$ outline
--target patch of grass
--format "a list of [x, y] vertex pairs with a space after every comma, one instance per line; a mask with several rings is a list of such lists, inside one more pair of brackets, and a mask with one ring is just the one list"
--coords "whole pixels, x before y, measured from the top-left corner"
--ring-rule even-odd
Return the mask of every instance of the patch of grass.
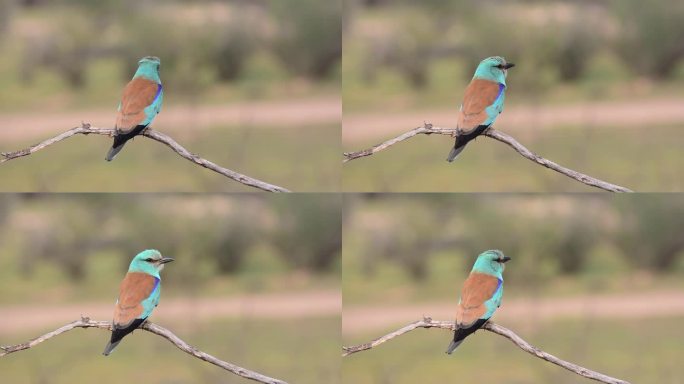
[[[482, 330], [470, 337], [450, 356], [444, 353], [450, 337], [450, 332], [432, 329], [413, 331], [375, 349], [343, 358], [343, 382], [359, 384], [372, 383], [393, 383], [440, 382], [457, 378], [459, 382], [538, 383], [573, 383], [584, 382], [580, 376], [525, 353], [507, 339]], [[527, 331], [512, 329], [530, 343], [561, 358], [608, 375], [633, 382], [681, 382], [684, 378], [680, 362], [684, 356], [680, 342], [684, 334], [680, 326], [682, 318], [649, 319], [647, 331], [642, 320], [629, 320], [611, 321], [607, 320], [557, 321], [552, 323], [536, 324], [533, 317], [528, 320], [534, 325]], [[375, 332], [371, 334], [347, 336], [343, 338], [346, 345], [370, 340], [384, 332]]]
[[[102, 384], [130, 381], [153, 383], [206, 382], [244, 383], [248, 381], [186, 354], [162, 338], [143, 331], [138, 331], [126, 338], [108, 358], [100, 355], [109, 336], [108, 332], [96, 329], [77, 329], [54, 338], [27, 351], [18, 352], [2, 359], [3, 381], [15, 383], [33, 383], [38, 382], [54, 384], [83, 382], [85, 377], [94, 378]], [[221, 359], [267, 375], [295, 383], [338, 383], [340, 379], [339, 335], [340, 323], [339, 318], [311, 318], [295, 320], [226, 320], [198, 323], [189, 312], [187, 317], [178, 320], [176, 324], [163, 324], [182, 339], [194, 346]], [[27, 334], [2, 335], [2, 345], [22, 342], [37, 335], [40, 331]]]
[[[529, 161], [507, 146], [488, 138], [481, 138], [471, 143], [455, 162], [450, 164], [444, 160], [452, 144], [451, 137], [419, 135], [407, 142], [401, 143], [370, 158], [356, 160], [343, 165], [343, 189], [347, 191], [372, 191], [417, 192], [440, 191], [449, 192], [514, 191], [597, 191], [592, 188]], [[521, 143], [534, 152], [571, 169], [638, 191], [675, 191], [684, 188], [682, 179], [677, 173], [684, 165], [681, 154], [684, 138], [680, 133], [682, 126], [648, 127], [648, 134], [641, 128], [620, 128], [600, 127], [552, 130], [516, 136]], [[344, 151], [358, 150], [376, 144], [377, 138], [345, 145]]]
[[[141, 137], [129, 143], [115, 161], [107, 164], [103, 156], [111, 145], [111, 139], [103, 136], [80, 136], [69, 139], [30, 156], [3, 164], [3, 181], [0, 189], [4, 191], [98, 191], [125, 192], [133, 190], [141, 192], [150, 191], [181, 191], [186, 192], [217, 191], [257, 191], [196, 165], [182, 158], [163, 145]], [[204, 131], [189, 139], [174, 136], [187, 149], [220, 165], [255, 178], [296, 191], [333, 191], [339, 189], [340, 172], [339, 125], [322, 125], [283, 129], [244, 127], [219, 127]], [[31, 142], [11, 143], [12, 149], [28, 146]], [[2, 143], [9, 148], [10, 144]]]

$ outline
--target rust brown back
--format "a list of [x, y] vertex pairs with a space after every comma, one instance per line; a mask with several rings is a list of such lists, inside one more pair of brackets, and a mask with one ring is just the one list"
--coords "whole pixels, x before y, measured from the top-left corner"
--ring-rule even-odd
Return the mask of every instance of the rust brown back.
[[142, 301], [149, 297], [155, 287], [156, 279], [152, 276], [144, 273], [136, 272], [128, 272], [120, 286], [120, 292], [118, 302], [115, 308], [113, 322], [118, 327], [124, 327], [128, 325], [135, 319], [139, 317], [143, 312]]
[[461, 301], [457, 308], [456, 315], [456, 321], [457, 325], [467, 327], [482, 317], [486, 313], [487, 309], [484, 303], [493, 296], [499, 284], [498, 280], [495, 276], [474, 272], [469, 276], [464, 283], [461, 295]]
[[467, 132], [477, 127], [487, 120], [486, 108], [494, 103], [500, 92], [500, 88], [498, 83], [482, 79], [473, 79], [466, 89], [462, 106], [457, 123], [457, 127]]
[[117, 115], [115, 127], [122, 133], [127, 133], [145, 120], [145, 116], [144, 109], [153, 103], [158, 90], [158, 83], [144, 78], [138, 77], [130, 81], [124, 89], [121, 104], [121, 108]]

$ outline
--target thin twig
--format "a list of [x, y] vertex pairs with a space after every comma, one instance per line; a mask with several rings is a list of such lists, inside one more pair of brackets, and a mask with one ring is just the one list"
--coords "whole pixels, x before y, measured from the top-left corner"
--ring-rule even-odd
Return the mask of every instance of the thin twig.
[[[613, 192], [634, 192], [627, 188], [600, 180], [562, 166], [554, 162], [544, 158], [532, 152], [510, 136], [493, 128], [489, 128], [482, 135], [495, 139], [508, 145], [517, 151], [520, 155], [545, 167], [553, 170], [587, 185]], [[402, 141], [406, 140], [419, 134], [432, 134], [453, 135], [457, 133], [456, 129], [435, 127], [429, 123], [424, 123], [424, 125], [407, 132], [399, 136], [361, 151], [344, 153], [344, 158], [343, 163], [362, 157], [370, 156], [389, 147]]]
[[[195, 357], [210, 363], [245, 378], [263, 383], [272, 384], [287, 384], [286, 382], [273, 378], [264, 375], [221, 360], [211, 355], [197, 349], [183, 341], [170, 331], [156, 324], [146, 321], [139, 328], [162, 337], [168, 340], [181, 350]], [[9, 354], [31, 348], [53, 337], [71, 330], [75, 328], [95, 328], [111, 330], [111, 322], [105, 321], [96, 321], [86, 317], [82, 317], [81, 319], [70, 323], [27, 342], [10, 346], [0, 346], [0, 358]]]
[[[291, 192], [284, 188], [261, 181], [220, 166], [212, 162], [190, 152], [179, 144], [169, 136], [157, 131], [147, 128], [141, 135], [162, 143], [174, 150], [177, 154], [190, 161], [205, 168], [209, 169], [242, 184], [270, 192]], [[24, 149], [17, 151], [4, 153], [0, 153], [0, 164], [13, 159], [29, 155], [38, 151], [46, 147], [78, 134], [88, 135], [89, 134], [95, 134], [113, 137], [115, 133], [114, 128], [96, 128], [87, 123], [83, 123], [80, 127], [73, 128], [61, 134]]]
[[[615, 378], [602, 374], [563, 360], [555, 356], [545, 352], [531, 345], [509, 329], [490, 321], [484, 324], [481, 328], [494, 333], [500, 335], [510, 340], [521, 349], [537, 357], [557, 365], [581, 376], [604, 383], [615, 384], [629, 384], [629, 382]], [[367, 343], [353, 346], [342, 347], [344, 353], [341, 355], [344, 357], [357, 352], [368, 350], [399, 336], [418, 328], [437, 328], [449, 330], [454, 330], [454, 321], [441, 321], [433, 320], [428, 317], [424, 317], [423, 319], [409, 324], [395, 331]]]

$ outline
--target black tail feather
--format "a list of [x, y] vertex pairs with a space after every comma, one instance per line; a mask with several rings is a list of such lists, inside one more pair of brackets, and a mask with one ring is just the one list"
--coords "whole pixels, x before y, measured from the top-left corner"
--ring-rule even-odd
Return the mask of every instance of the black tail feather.
[[454, 146], [451, 150], [447, 158], [447, 162], [452, 162], [463, 150], [467, 144], [485, 131], [490, 125], [479, 125], [474, 129], [466, 133], [459, 131], [455, 141]]
[[126, 142], [122, 143], [117, 146], [116, 143], [114, 144], [107, 154], [105, 158], [106, 161], [112, 161], [118, 153], [122, 150], [125, 143]]
[[123, 328], [113, 328], [110, 340], [107, 344], [104, 351], [103, 350], [103, 355], [108, 356], [112, 351], [121, 341], [125, 336], [132, 332], [140, 326], [146, 319], [134, 319], [127, 327]]
[[467, 144], [459, 145], [459, 140], [457, 139], [447, 158], [448, 163], [449, 162], [453, 162], [454, 159], [462, 152], [466, 145]]
[[451, 354], [463, 341], [467, 337], [479, 329], [483, 325], [489, 320], [487, 319], [479, 319], [469, 327], [465, 328], [457, 328], [454, 332], [454, 336], [447, 349], [446, 353]]
[[114, 136], [114, 141], [112, 147], [105, 158], [106, 161], [112, 161], [115, 157], [122, 149], [126, 142], [142, 132], [148, 126], [144, 125], [137, 125], [134, 129], [129, 132], [125, 133], [119, 133]]

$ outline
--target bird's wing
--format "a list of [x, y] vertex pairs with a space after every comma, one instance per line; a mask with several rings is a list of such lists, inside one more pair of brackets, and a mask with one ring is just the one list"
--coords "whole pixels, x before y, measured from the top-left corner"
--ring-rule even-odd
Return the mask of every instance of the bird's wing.
[[456, 324], [460, 327], [467, 327], [483, 317], [487, 313], [488, 309], [486, 305], [486, 301], [490, 300], [499, 288], [501, 284], [497, 277], [481, 273], [474, 272], [465, 281], [463, 287], [461, 297], [456, 313]]
[[130, 81], [124, 89], [120, 106], [116, 120], [116, 128], [122, 133], [127, 133], [146, 120], [147, 116], [144, 109], [151, 105], [160, 94], [162, 86], [154, 81], [149, 80], [141, 77], [137, 77]]
[[502, 95], [505, 88], [503, 84], [482, 79], [473, 79], [466, 89], [457, 124], [458, 128], [462, 129], [467, 133], [481, 125], [488, 125], [487, 122], [491, 117], [487, 112], [487, 108], [494, 104], [498, 98]]
[[124, 328], [131, 324], [135, 319], [139, 319], [144, 312], [143, 301], [147, 299], [157, 288], [160, 280], [157, 278], [148, 274], [136, 272], [128, 272], [120, 286], [120, 291], [119, 298], [115, 307], [113, 322], [115, 328]]

